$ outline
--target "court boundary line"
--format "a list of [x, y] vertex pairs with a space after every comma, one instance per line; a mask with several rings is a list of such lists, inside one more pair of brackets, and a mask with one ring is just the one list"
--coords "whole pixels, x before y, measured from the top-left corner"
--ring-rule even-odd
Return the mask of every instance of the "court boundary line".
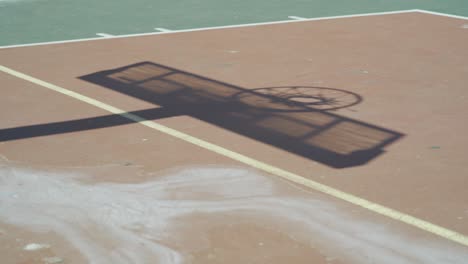
[[117, 35], [108, 38], [96, 37], [54, 41], [12, 45], [0, 46], [0, 49], [5, 49], [14, 48], [35, 46], [50, 45], [72, 43], [78, 42], [93, 41], [123, 38], [138, 37], [155, 35], [166, 34], [171, 34], [191, 32], [212, 30], [223, 29], [238, 28], [258, 26], [262, 26], [280, 24], [293, 23], [297, 23], [309, 21], [315, 21], [348, 18], [375, 16], [398, 14], [420, 12], [420, 9], [410, 9], [406, 10], [403, 10], [380, 12], [333, 16], [319, 17], [312, 18], [308, 18], [301, 20], [292, 20], [292, 19], [276, 21], [264, 22], [250, 23], [234, 25], [229, 25], [209, 27], [196, 28], [190, 29], [174, 30], [167, 32], [153, 32]]
[[439, 12], [432, 11], [420, 9], [414, 9], [415, 12], [417, 12], [421, 13], [434, 15], [439, 16], [454, 18], [458, 19], [467, 20], [468, 20], [468, 17], [464, 16], [455, 15]]
[[0, 46], [0, 49], [5, 49], [25, 47], [48, 45], [62, 44], [79, 42], [103, 40], [111, 39], [124, 38], [138, 37], [165, 34], [170, 34], [201, 31], [222, 29], [237, 28], [259, 26], [273, 25], [277, 24], [294, 23], [311, 21], [330, 20], [334, 19], [351, 18], [360, 17], [375, 16], [410, 13], [420, 13], [466, 20], [468, 20], [468, 17], [420, 9], [409, 9], [407, 10], [401, 10], [380, 12], [344, 15], [320, 17], [299, 19], [282, 20], [278, 21], [264, 22], [220, 26], [196, 28], [190, 29], [175, 30], [155, 32], [139, 33], [118, 35], [114, 35], [106, 38], [100, 37], [81, 38], [77, 39], [43, 42], [19, 44]]
[[420, 229], [451, 241], [468, 247], [468, 236], [399, 211], [359, 197], [354, 195], [304, 177], [252, 158], [190, 135], [152, 121], [146, 119], [95, 99], [67, 89], [47, 82], [4, 66], [0, 64], [0, 71], [7, 74], [43, 87], [83, 102], [111, 113], [119, 115], [134, 122], [197, 146], [201, 148], [218, 154], [270, 174], [311, 189], [331, 196], [340, 200], [350, 203], [368, 210], [379, 215], [381, 215]]

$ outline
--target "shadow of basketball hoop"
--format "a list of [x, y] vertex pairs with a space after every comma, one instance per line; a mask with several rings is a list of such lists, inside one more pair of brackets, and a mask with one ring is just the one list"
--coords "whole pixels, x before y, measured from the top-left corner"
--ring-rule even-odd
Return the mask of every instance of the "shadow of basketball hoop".
[[[154, 104], [166, 110], [166, 115], [187, 115], [262, 142], [335, 168], [343, 168], [364, 164], [384, 152], [383, 148], [401, 137], [401, 133], [336, 114], [329, 111], [357, 105], [362, 101], [362, 97], [352, 92], [334, 88], [302, 86], [271, 87], [248, 89], [151, 62], [142, 62], [118, 68], [94, 73], [79, 78], [81, 79]], [[154, 119], [150, 114], [144, 118]]]
[[[249, 89], [222, 82], [166, 66], [150, 62], [143, 62], [117, 68], [98, 72], [79, 77], [79, 79], [152, 103], [156, 107], [128, 113], [150, 120], [186, 115], [253, 139], [335, 168], [345, 168], [364, 164], [382, 154], [385, 147], [403, 136], [401, 133], [343, 116], [331, 111], [359, 104], [362, 100], [361, 96], [351, 92], [334, 88], [302, 86], [272, 87]], [[0, 142], [19, 139], [117, 126], [134, 122], [113, 114], [109, 115], [20, 127], [0, 129]]]
[[[325, 111], [336, 110], [356, 105], [362, 102], [362, 97], [355, 93], [348, 91], [334, 88], [307, 86], [284, 86], [280, 87], [270, 87], [251, 89], [244, 91], [242, 91], [232, 96], [233, 100], [250, 103], [253, 95], [255, 99], [251, 107], [264, 108], [272, 111], [285, 112], [303, 112], [319, 110]], [[277, 102], [277, 104], [270, 104], [273, 102]], [[273, 105], [277, 108], [271, 108]]]

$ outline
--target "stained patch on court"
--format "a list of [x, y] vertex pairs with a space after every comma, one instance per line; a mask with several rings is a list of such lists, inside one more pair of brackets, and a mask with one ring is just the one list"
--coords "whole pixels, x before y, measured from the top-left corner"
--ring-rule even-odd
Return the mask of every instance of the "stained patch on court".
[[[437, 242], [415, 239], [378, 223], [356, 218], [342, 211], [331, 203], [318, 199], [308, 199], [281, 194], [282, 187], [268, 178], [253, 171], [236, 168], [188, 168], [151, 181], [136, 184], [99, 183], [95, 184], [84, 183], [79, 179], [87, 176], [65, 173], [54, 173], [13, 168], [0, 168], [0, 219], [4, 222], [40, 232], [53, 231], [62, 236], [85, 256], [90, 263], [143, 263], [156, 258], [162, 263], [184, 263], [193, 255], [212, 246], [209, 234], [220, 227], [216, 222], [206, 226], [206, 222], [224, 216], [223, 222], [227, 229], [238, 230], [240, 225], [250, 223], [252, 230], [266, 228], [283, 235], [291, 246], [299, 244], [314, 248], [330, 259], [340, 260], [345, 259], [354, 263], [381, 263], [385, 264], [402, 263], [456, 263], [462, 264], [468, 258], [468, 254]], [[275, 241], [265, 241], [258, 237], [257, 247], [266, 247]], [[231, 241], [239, 244], [240, 250], [246, 241]], [[218, 261], [226, 262], [218, 256], [212, 254], [212, 258], [218, 257]], [[191, 233], [196, 235], [189, 238], [184, 236]]]

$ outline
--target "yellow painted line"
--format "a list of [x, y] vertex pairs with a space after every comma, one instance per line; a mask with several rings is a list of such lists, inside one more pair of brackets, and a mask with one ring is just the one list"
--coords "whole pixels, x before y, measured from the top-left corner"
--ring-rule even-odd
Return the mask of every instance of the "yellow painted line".
[[429, 222], [398, 211], [353, 195], [328, 186], [314, 181], [293, 173], [246, 156], [200, 139], [143, 118], [94, 99], [66, 89], [0, 65], [0, 71], [41, 86], [76, 99], [99, 108], [126, 118], [145, 126], [208, 150], [240, 162], [255, 168], [293, 182], [310, 188], [367, 209], [373, 212], [396, 220], [447, 239], [468, 247], [468, 237], [455, 231], [436, 225]]

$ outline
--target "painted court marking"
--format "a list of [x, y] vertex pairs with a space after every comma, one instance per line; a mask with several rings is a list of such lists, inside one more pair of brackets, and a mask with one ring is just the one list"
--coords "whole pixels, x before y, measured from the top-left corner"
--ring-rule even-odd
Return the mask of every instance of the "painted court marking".
[[449, 14], [437, 12], [425, 10], [417, 9], [413, 10], [416, 12], [428, 14], [434, 15], [447, 17], [459, 19], [468, 20], [468, 17], [456, 15]]
[[200, 139], [176, 130], [148, 120], [92, 98], [83, 95], [66, 89], [36, 78], [14, 70], [4, 66], [0, 65], [0, 71], [5, 73], [73, 98], [115, 114], [119, 115], [147, 127], [187, 142], [237, 161], [247, 165], [290, 181], [307, 187], [364, 208], [376, 213], [415, 227], [468, 247], [468, 237], [455, 231], [436, 225], [429, 222], [370, 201], [314, 181], [293, 173], [257, 160], [206, 141]]
[[153, 28], [156, 30], [162, 32], [171, 32], [173, 31], [168, 29], [162, 28]]
[[307, 20], [307, 18], [300, 17], [296, 16], [288, 16], [288, 18], [295, 20]]
[[110, 34], [104, 33], [96, 33], [96, 35], [106, 38], [115, 37], [115, 36]]
[[[212, 27], [197, 28], [193, 29], [179, 30], [170, 30], [162, 28], [154, 28], [159, 32], [153, 32], [133, 34], [115, 35], [111, 36], [114, 38], [124, 38], [144, 36], [163, 34], [178, 33], [198, 31], [222, 29], [247, 27], [278, 24], [299, 22], [325, 20], [347, 18], [385, 15], [409, 13], [422, 13], [453, 18], [468, 20], [468, 17], [461, 16], [442, 13], [418, 9], [411, 9], [409, 10], [405, 10], [382, 12], [370, 13], [347, 15], [323, 17], [309, 18], [295, 17], [300, 19], [295, 19], [291, 18], [296, 16], [290, 16], [291, 20], [275, 21], [271, 22], [251, 23], [243, 24]], [[99, 38], [86, 38], [67, 40], [43, 42], [35, 43], [0, 46], [0, 49], [45, 45], [59, 44], [68, 43], [90, 41], [101, 40], [106, 39], [101, 37]], [[107, 33], [98, 33], [102, 35]]]
[[[415, 9], [405, 10], [382, 12], [370, 13], [347, 15], [335, 16], [323, 17], [311, 18], [300, 20], [287, 20], [268, 22], [254, 23], [250, 23], [237, 25], [233, 25], [210, 27], [199, 28], [182, 30], [177, 30], [162, 32], [154, 32], [134, 34], [117, 35], [112, 38], [125, 38], [132, 37], [147, 36], [161, 34], [169, 34], [189, 32], [211, 30], [234, 28], [250, 27], [255, 26], [269, 25], [290, 23], [294, 23], [306, 21], [330, 20], [332, 19], [351, 18], [360, 17], [375, 16], [397, 14], [420, 12], [426, 12], [426, 11]], [[10, 45], [4, 46], [0, 46], [0, 49], [34, 46], [43, 45], [47, 45], [69, 43], [102, 40], [106, 38], [86, 38], [69, 40], [45, 42], [25, 44]], [[431, 12], [431, 14], [437, 14], [443, 15], [445, 14]]]
[[[296, 16], [289, 16], [290, 20], [276, 21], [270, 22], [252, 23], [233, 25], [200, 28], [180, 30], [169, 30], [162, 28], [154, 28], [159, 32], [153, 32], [133, 34], [115, 35], [111, 36], [114, 38], [124, 38], [164, 34], [178, 33], [200, 31], [221, 29], [236, 28], [269, 25], [289, 23], [309, 21], [327, 20], [336, 19], [361, 17], [374, 16], [409, 13], [421, 13], [454, 18], [468, 20], [468, 17], [461, 16], [442, 13], [418, 9], [412, 9], [408, 10], [404, 10], [383, 12], [368, 13], [348, 15], [309, 18], [293, 19], [290, 18]], [[0, 46], [0, 49], [43, 45], [47, 45], [69, 43], [101, 40], [106, 39], [101, 37], [99, 38], [86, 38], [67, 40], [45, 42]], [[105, 33], [97, 33], [100, 34], [107, 34]]]

